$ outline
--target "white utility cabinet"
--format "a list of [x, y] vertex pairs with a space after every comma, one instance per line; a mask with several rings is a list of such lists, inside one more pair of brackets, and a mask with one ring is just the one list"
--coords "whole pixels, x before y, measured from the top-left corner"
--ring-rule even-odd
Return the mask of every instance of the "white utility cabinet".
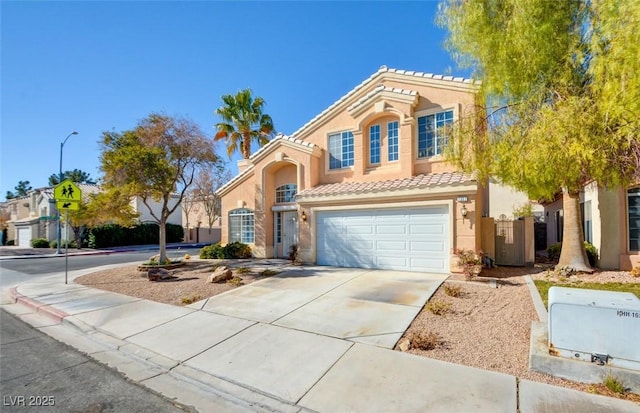
[[640, 299], [633, 294], [629, 293], [558, 287], [550, 287], [548, 298], [549, 350], [551, 354], [573, 359], [626, 368], [640, 371]]

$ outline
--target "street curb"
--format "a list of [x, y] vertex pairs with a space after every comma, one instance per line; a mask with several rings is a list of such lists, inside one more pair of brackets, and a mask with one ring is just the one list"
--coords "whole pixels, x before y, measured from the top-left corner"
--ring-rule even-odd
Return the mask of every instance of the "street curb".
[[17, 292], [17, 287], [12, 287], [9, 291], [10, 296], [15, 303], [19, 303], [33, 309], [37, 312], [47, 316], [53, 319], [59, 323], [62, 323], [64, 319], [70, 315], [63, 311], [40, 302], [34, 299], [25, 296]]

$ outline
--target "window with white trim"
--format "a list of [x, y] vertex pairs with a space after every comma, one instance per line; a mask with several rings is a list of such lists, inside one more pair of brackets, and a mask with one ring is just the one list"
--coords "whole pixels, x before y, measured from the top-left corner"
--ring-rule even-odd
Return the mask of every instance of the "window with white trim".
[[381, 144], [380, 137], [380, 125], [371, 125], [369, 133], [369, 141], [370, 143], [369, 148], [370, 160], [370, 164], [379, 164], [381, 156], [380, 155]]
[[387, 127], [388, 135], [388, 161], [397, 161], [399, 152], [399, 126], [397, 121], [389, 122]]
[[354, 165], [354, 140], [353, 133], [349, 131], [345, 131], [329, 135], [329, 153], [330, 157], [329, 162], [329, 169], [337, 169], [349, 167]]
[[275, 203], [291, 203], [295, 202], [295, 196], [297, 193], [297, 184], [285, 184], [276, 188], [276, 198]]
[[424, 158], [443, 154], [445, 148], [448, 143], [449, 135], [448, 126], [453, 123], [453, 110], [446, 111], [418, 117], [418, 158]]
[[640, 188], [632, 188], [627, 191], [628, 213], [628, 245], [629, 251], [640, 251]]
[[591, 202], [592, 201], [588, 200], [580, 204], [581, 210], [581, 219], [583, 228], [584, 240], [590, 243], [593, 243], [592, 232], [592, 215]]
[[229, 213], [229, 242], [233, 242], [254, 243], [255, 236], [254, 223], [254, 214], [253, 210], [243, 208], [231, 210]]

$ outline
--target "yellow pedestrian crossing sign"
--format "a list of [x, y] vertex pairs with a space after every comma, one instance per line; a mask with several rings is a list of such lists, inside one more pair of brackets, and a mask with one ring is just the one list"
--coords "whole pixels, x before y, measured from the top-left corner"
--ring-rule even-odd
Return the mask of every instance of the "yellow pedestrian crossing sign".
[[66, 210], [79, 210], [79, 204], [82, 198], [82, 194], [80, 188], [70, 180], [65, 180], [54, 188], [54, 198], [56, 201], [56, 206], [59, 211]]

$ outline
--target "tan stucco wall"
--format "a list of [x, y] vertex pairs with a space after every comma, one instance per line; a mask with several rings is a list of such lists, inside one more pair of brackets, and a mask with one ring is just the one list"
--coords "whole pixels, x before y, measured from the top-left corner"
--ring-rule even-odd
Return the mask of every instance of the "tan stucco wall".
[[[274, 218], [272, 210], [276, 186], [297, 181], [298, 191], [324, 184], [348, 182], [369, 182], [405, 178], [420, 174], [450, 172], [456, 169], [439, 157], [417, 159], [417, 117], [443, 110], [453, 109], [455, 119], [470, 108], [473, 101], [473, 89], [466, 85], [443, 81], [426, 84], [423, 79], [396, 75], [372, 83], [355, 95], [332, 108], [330, 114], [316, 120], [293, 137], [318, 146], [319, 150], [296, 148], [294, 144], [284, 142], [273, 148], [256, 154], [250, 160], [242, 180], [222, 189], [222, 226], [221, 243], [228, 243], [228, 212], [241, 206], [255, 211], [255, 242], [252, 246], [254, 254], [259, 257], [270, 257], [274, 255]], [[450, 216], [451, 255], [455, 248], [480, 250], [484, 195], [474, 186], [472, 191], [467, 190], [468, 201], [464, 203], [469, 213], [464, 220], [460, 213], [463, 204], [455, 200], [460, 193], [454, 188], [445, 194], [430, 194], [430, 189], [424, 189], [424, 196], [416, 197], [384, 199], [351, 197], [342, 202], [316, 204], [303, 202], [298, 209], [298, 216], [305, 212], [308, 221], [298, 220], [300, 259], [305, 262], [315, 262], [314, 215], [318, 208], [364, 208], [374, 205], [398, 206], [407, 202], [447, 205]], [[354, 135], [354, 166], [347, 168], [329, 171], [328, 140], [329, 134], [351, 130]], [[377, 124], [381, 126], [381, 163], [372, 166], [369, 161], [369, 127]], [[399, 128], [399, 160], [389, 162], [387, 157], [388, 122], [397, 121]], [[419, 95], [386, 93], [381, 101], [375, 94], [371, 101], [363, 99], [380, 84], [415, 91]], [[366, 102], [359, 106], [350, 106], [357, 102]], [[452, 254], [450, 263], [456, 261]]]

